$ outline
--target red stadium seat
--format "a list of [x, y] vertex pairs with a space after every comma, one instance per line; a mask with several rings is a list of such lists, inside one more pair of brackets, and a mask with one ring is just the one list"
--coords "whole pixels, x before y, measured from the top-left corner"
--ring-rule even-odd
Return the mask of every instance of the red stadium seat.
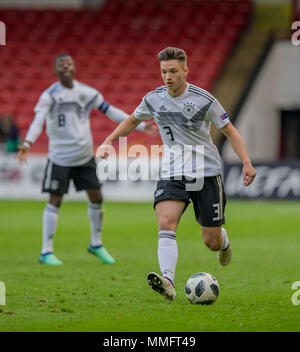
[[[213, 0], [193, 1], [175, 0], [129, 1], [115, 0], [106, 2], [101, 10], [88, 9], [76, 10], [71, 9], [59, 10], [55, 9], [35, 10], [0, 9], [0, 19], [15, 30], [8, 32], [8, 44], [0, 53], [0, 66], [7, 69], [0, 71], [0, 113], [13, 112], [24, 136], [34, 114], [33, 109], [41, 93], [56, 80], [53, 63], [55, 56], [63, 52], [70, 53], [74, 58], [77, 70], [76, 78], [100, 90], [103, 94], [106, 100], [130, 113], [141, 100], [144, 94], [162, 84], [156, 54], [165, 47], [173, 45], [185, 49], [188, 55], [190, 68], [189, 81], [206, 89], [210, 90], [242, 29], [247, 23], [251, 10], [251, 1]], [[117, 125], [99, 112], [91, 115], [94, 137], [100, 141]], [[46, 150], [48, 142], [44, 132], [33, 148], [38, 151]], [[136, 131], [131, 140], [138, 140], [141, 136]], [[151, 138], [143, 138], [147, 143], [151, 143]]]

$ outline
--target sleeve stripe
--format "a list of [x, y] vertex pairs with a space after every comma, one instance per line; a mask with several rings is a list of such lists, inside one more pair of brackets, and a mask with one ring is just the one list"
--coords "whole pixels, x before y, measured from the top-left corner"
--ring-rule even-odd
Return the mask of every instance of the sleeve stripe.
[[110, 104], [105, 101], [103, 101], [100, 105], [98, 109], [99, 110], [105, 114], [107, 111], [110, 105]]

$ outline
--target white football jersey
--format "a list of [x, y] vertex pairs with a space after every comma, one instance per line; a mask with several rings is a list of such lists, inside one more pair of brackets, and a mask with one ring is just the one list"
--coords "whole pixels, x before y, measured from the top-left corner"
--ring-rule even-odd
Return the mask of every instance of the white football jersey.
[[211, 121], [219, 129], [223, 127], [230, 122], [228, 115], [217, 99], [205, 90], [191, 84], [187, 83], [187, 87], [183, 94], [176, 98], [171, 97], [168, 93], [166, 86], [160, 87], [146, 95], [139, 106], [135, 109], [134, 114], [137, 119], [147, 120], [153, 117], [158, 125], [164, 146], [164, 152], [161, 171], [161, 178], [166, 178], [179, 176], [196, 177], [206, 177], [219, 175], [221, 172], [221, 161], [219, 153], [211, 138], [210, 131]]
[[[49, 138], [49, 159], [56, 164], [63, 166], [76, 166], [81, 165], [89, 161], [93, 156], [93, 141], [91, 132], [89, 116], [92, 109], [97, 109], [104, 101], [102, 94], [94, 88], [74, 80], [73, 85], [71, 89], [65, 87], [59, 82], [54, 83], [42, 93], [37, 104], [34, 109], [36, 115], [36, 119], [42, 120], [42, 124], [46, 118], [46, 132]], [[26, 140], [34, 142], [34, 127], [27, 132]]]

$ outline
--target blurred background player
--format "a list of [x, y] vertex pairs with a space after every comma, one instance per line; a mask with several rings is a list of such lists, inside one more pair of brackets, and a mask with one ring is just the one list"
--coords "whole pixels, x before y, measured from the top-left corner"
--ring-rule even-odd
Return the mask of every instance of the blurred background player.
[[[53, 237], [56, 231], [59, 210], [64, 194], [68, 192], [69, 183], [72, 179], [77, 191], [86, 190], [89, 199], [88, 212], [90, 223], [91, 240], [87, 250], [101, 259], [104, 263], [113, 264], [115, 260], [102, 245], [102, 196], [99, 182], [96, 173], [96, 165], [93, 154], [93, 146], [89, 116], [92, 109], [98, 109], [111, 119], [119, 122], [125, 119], [128, 114], [106, 102], [100, 92], [89, 86], [74, 80], [75, 67], [72, 57], [66, 54], [61, 54], [55, 60], [55, 72], [59, 80], [42, 93], [35, 108], [35, 117], [29, 128], [23, 144], [19, 146], [17, 157], [21, 162], [26, 160], [29, 149], [41, 134], [45, 120], [47, 133], [49, 138], [49, 153], [43, 181], [43, 191], [51, 194], [43, 214], [43, 225], [42, 248], [39, 259], [40, 263], [58, 265], [63, 263], [53, 254]], [[150, 135], [155, 134], [155, 126], [145, 124], [138, 129], [143, 130]]]
[[[220, 265], [225, 266], [230, 263], [232, 251], [226, 231], [222, 226], [225, 222], [224, 214], [226, 201], [221, 175], [221, 161], [219, 153], [212, 141], [209, 131], [211, 122], [227, 137], [231, 145], [243, 164], [242, 172], [245, 187], [249, 185], [254, 181], [256, 173], [251, 163], [241, 136], [229, 120], [228, 115], [218, 101], [207, 91], [191, 84], [186, 81], [188, 71], [186, 54], [184, 50], [172, 47], [168, 47], [158, 53], [158, 59], [160, 63], [161, 75], [165, 85], [147, 94], [129, 118], [122, 122], [97, 150], [97, 157], [106, 158], [113, 142], [122, 136], [126, 136], [138, 126], [142, 121], [154, 117], [159, 127], [160, 133], [165, 149], [162, 164], [161, 178], [158, 182], [154, 197], [154, 206], [159, 226], [158, 259], [162, 275], [152, 272], [147, 275], [148, 285], [168, 300], [175, 300], [176, 294], [174, 286], [175, 272], [178, 256], [176, 233], [180, 218], [191, 200], [192, 201], [197, 222], [201, 224], [202, 234], [205, 245], [212, 251], [217, 251]], [[195, 148], [196, 163], [185, 164], [189, 159], [183, 154], [185, 145], [195, 147], [199, 145], [204, 146], [203, 152]], [[202, 165], [196, 161], [202, 159], [200, 153], [204, 153], [204, 184], [196, 190], [190, 191], [187, 186], [198, 178], [203, 180]], [[174, 145], [179, 146], [178, 151], [165, 152]], [[180, 164], [175, 161], [181, 160]]]
[[3, 145], [3, 150], [7, 152], [14, 152], [18, 151], [19, 139], [19, 133], [18, 128], [14, 122], [14, 120], [12, 116], [8, 114], [1, 117], [0, 118], [0, 143], [4, 144]]

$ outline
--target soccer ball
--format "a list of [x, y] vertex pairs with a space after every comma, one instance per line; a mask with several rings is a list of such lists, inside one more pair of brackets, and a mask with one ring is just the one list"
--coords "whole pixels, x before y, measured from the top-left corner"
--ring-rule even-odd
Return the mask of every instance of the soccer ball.
[[208, 273], [200, 272], [191, 276], [188, 280], [185, 287], [185, 291], [187, 299], [193, 304], [209, 305], [213, 303], [217, 298], [219, 294], [220, 288], [217, 279]]

